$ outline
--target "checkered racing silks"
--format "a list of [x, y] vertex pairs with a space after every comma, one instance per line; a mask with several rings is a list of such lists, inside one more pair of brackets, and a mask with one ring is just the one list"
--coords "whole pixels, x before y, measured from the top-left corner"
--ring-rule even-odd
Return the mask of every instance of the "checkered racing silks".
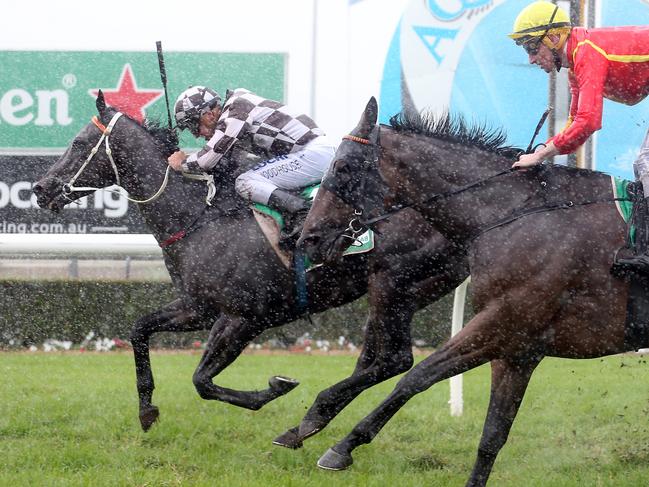
[[310, 142], [324, 133], [311, 118], [304, 114], [297, 114], [287, 106], [281, 103], [261, 97], [243, 88], [228, 92], [222, 113], [217, 123], [214, 135], [201, 150], [188, 156], [183, 166], [183, 170], [192, 172], [209, 170], [214, 167], [228, 150], [238, 141], [243, 149], [258, 154], [263, 153], [271, 157], [283, 155], [300, 151]]

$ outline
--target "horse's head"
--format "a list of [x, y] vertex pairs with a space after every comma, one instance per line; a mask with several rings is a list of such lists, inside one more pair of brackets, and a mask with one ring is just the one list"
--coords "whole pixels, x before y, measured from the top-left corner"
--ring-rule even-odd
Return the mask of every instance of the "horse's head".
[[136, 177], [136, 162], [145, 158], [148, 161], [157, 157], [163, 162], [174, 144], [174, 137], [170, 132], [165, 136], [166, 142], [155, 138], [144, 128], [136, 122], [112, 108], [107, 106], [101, 90], [96, 101], [98, 113], [75, 137], [62, 156], [33, 187], [39, 206], [48, 208], [56, 212], [60, 211], [66, 204], [92, 193], [97, 189], [115, 184], [125, 187]]
[[366, 219], [369, 213], [378, 208], [383, 208], [385, 189], [378, 171], [378, 161], [381, 149], [379, 137], [381, 128], [377, 125], [378, 109], [376, 100], [373, 96], [368, 103], [356, 128], [344, 138], [337, 150], [329, 170], [325, 176], [306, 221], [298, 245], [304, 249], [311, 260], [315, 262], [329, 262], [338, 258], [342, 253], [363, 230], [358, 222], [361, 215]]

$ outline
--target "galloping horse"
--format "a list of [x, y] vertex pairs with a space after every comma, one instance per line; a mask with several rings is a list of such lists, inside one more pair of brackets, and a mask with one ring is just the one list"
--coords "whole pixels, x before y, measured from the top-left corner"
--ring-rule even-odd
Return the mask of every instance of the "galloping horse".
[[[249, 342], [266, 329], [293, 321], [300, 316], [294, 274], [284, 266], [268, 244], [249, 208], [234, 191], [234, 174], [220, 174], [219, 189], [210, 207], [205, 206], [203, 185], [169, 172], [166, 157], [171, 151], [168, 133], [143, 126], [106, 105], [101, 92], [96, 103], [99, 115], [82, 129], [62, 156], [33, 188], [40, 206], [59, 212], [70, 201], [92, 192], [95, 187], [106, 187], [118, 182], [137, 202], [144, 219], [157, 241], [164, 244], [163, 256], [179, 298], [137, 321], [131, 335], [136, 367], [140, 422], [143, 429], [148, 430], [159, 416], [159, 410], [152, 402], [154, 384], [149, 357], [149, 337], [156, 332], [211, 329], [206, 349], [192, 378], [200, 396], [255, 410], [293, 389], [298, 382], [287, 378], [271, 377], [268, 388], [258, 391], [239, 391], [218, 386], [211, 380], [239, 356]], [[298, 448], [305, 438], [320, 430], [347, 404], [365, 388], [407, 370], [412, 364], [409, 323], [413, 313], [454, 288], [468, 273], [465, 256], [424, 222], [416, 212], [410, 212], [391, 223], [417, 232], [406, 238], [385, 238], [372, 256], [372, 264], [368, 267], [368, 255], [351, 257], [330, 266], [322, 266], [307, 273], [308, 312], [318, 312], [350, 301], [366, 293], [370, 271], [370, 300], [383, 303], [385, 310], [369, 317], [363, 351], [352, 376], [320, 394], [299, 428], [293, 428], [276, 440], [277, 444]], [[420, 263], [435, 265], [438, 273], [425, 279], [409, 272]], [[158, 189], [167, 176], [169, 182], [163, 192]]]
[[[609, 272], [616, 251], [625, 243], [626, 226], [617, 209], [610, 175], [560, 166], [514, 171], [511, 149], [502, 147], [502, 133], [469, 127], [460, 119], [404, 113], [392, 119], [390, 126], [377, 126], [377, 104], [372, 97], [352, 134], [340, 145], [323, 186], [330, 188], [317, 196], [298, 244], [314, 257], [335, 252], [336, 236], [345, 226], [344, 220], [334, 221], [330, 205], [336, 202], [333, 192], [354, 206], [390, 212], [408, 205], [415, 208], [448, 239], [467, 249], [472, 279], [474, 318], [455, 336], [411, 370], [398, 383], [392, 393], [344, 438], [321, 457], [318, 466], [336, 471], [351, 466], [353, 449], [371, 441], [392, 416], [414, 395], [447, 378], [491, 361], [492, 374], [491, 397], [474, 468], [466, 485], [485, 485], [497, 455], [506, 441], [533, 371], [544, 357], [593, 358], [648, 346], [647, 329], [632, 332], [625, 324], [629, 284]], [[368, 185], [383, 186], [391, 200], [374, 209], [364, 193]], [[325, 230], [318, 229], [318, 221], [326, 222]]]

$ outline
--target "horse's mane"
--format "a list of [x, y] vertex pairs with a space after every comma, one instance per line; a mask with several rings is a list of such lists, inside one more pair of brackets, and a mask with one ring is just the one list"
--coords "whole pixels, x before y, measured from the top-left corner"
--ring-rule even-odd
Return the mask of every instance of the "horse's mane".
[[147, 118], [141, 125], [159, 144], [165, 157], [169, 157], [173, 153], [178, 150], [178, 135], [176, 130], [164, 125], [161, 121]]
[[484, 123], [468, 123], [462, 115], [455, 115], [448, 112], [437, 117], [433, 112], [425, 111], [419, 112], [412, 110], [405, 110], [391, 117], [389, 121], [390, 126], [397, 131], [417, 134], [464, 145], [468, 145], [511, 159], [517, 158], [521, 154], [522, 150], [505, 144], [507, 136], [503, 128], [490, 128]]
[[178, 150], [178, 135], [176, 130], [164, 125], [160, 120], [148, 118], [141, 122], [124, 113], [123, 116], [127, 118], [137, 125], [142, 127], [149, 135], [153, 137], [165, 158], [169, 157], [173, 153]]

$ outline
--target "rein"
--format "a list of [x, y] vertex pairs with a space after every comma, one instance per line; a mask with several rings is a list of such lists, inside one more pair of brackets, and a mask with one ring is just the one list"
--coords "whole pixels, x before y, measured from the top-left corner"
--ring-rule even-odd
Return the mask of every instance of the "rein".
[[[473, 188], [481, 185], [497, 177], [508, 174], [517, 170], [513, 168], [507, 168], [505, 170], [481, 180], [470, 183], [447, 193], [436, 194], [424, 200], [411, 203], [405, 205], [401, 204], [394, 205], [388, 209], [386, 213], [370, 219], [361, 219], [362, 211], [355, 210], [355, 215], [359, 216], [351, 220], [348, 228], [344, 231], [351, 230], [356, 234], [359, 232], [353, 227], [356, 222], [363, 227], [372, 229], [372, 225], [387, 219], [393, 215], [404, 209], [413, 207], [430, 202], [436, 199], [444, 198], [459, 194]], [[372, 145], [371, 140], [347, 134], [341, 138], [365, 145]], [[346, 238], [349, 235], [343, 234]]]
[[394, 214], [406, 208], [412, 208], [439, 199], [445, 198], [456, 195], [483, 184], [497, 177], [499, 177], [515, 171], [517, 169], [509, 168], [498, 173], [481, 180], [473, 182], [449, 192], [436, 194], [424, 200], [411, 203], [404, 205], [395, 205], [390, 208], [387, 213], [368, 220], [359, 220], [360, 225], [371, 225], [388, 218]]
[[[456, 195], [483, 184], [494, 178], [508, 174], [518, 169], [510, 167], [484, 179], [468, 184], [449, 192], [434, 195], [424, 200], [404, 205], [393, 205], [386, 213], [367, 220], [361, 219], [362, 211], [354, 210], [356, 217], [349, 222], [348, 228], [340, 234], [345, 237], [354, 239], [365, 228], [370, 228], [376, 223], [387, 219], [391, 216], [404, 209], [414, 207], [439, 199]], [[519, 210], [481, 228], [467, 239], [467, 243], [471, 243], [485, 233], [509, 224], [523, 217], [534, 214], [567, 209], [594, 204], [621, 201], [633, 201], [629, 198], [603, 198], [576, 203], [570, 200], [558, 203]], [[351, 135], [347, 135], [342, 138], [366, 145], [372, 144], [370, 140]], [[551, 109], [550, 107], [544, 114], [530, 145], [532, 145], [539, 129]], [[353, 227], [356, 222], [361, 228]], [[348, 230], [352, 232], [351, 236], [347, 234]]]
[[[121, 186], [120, 178], [118, 170], [112, 155], [112, 151], [109, 145], [109, 137], [116, 123], [123, 114], [117, 111], [107, 126], [103, 125], [95, 115], [90, 121], [102, 132], [100, 139], [90, 152], [85, 161], [68, 183], [63, 185], [62, 192], [67, 199], [71, 199], [68, 196], [73, 192], [80, 192], [101, 190], [105, 188], [91, 187], [78, 187], [73, 185], [77, 179], [84, 171], [98, 151], [101, 144], [105, 142], [105, 151], [111, 164], [115, 177], [116, 185]], [[125, 194], [126, 200], [140, 204], [145, 204], [156, 200], [165, 190], [169, 180], [170, 166], [167, 166], [163, 181], [159, 189], [150, 197], [143, 200], [134, 199]], [[108, 190], [113, 193], [118, 193], [120, 192]]]

